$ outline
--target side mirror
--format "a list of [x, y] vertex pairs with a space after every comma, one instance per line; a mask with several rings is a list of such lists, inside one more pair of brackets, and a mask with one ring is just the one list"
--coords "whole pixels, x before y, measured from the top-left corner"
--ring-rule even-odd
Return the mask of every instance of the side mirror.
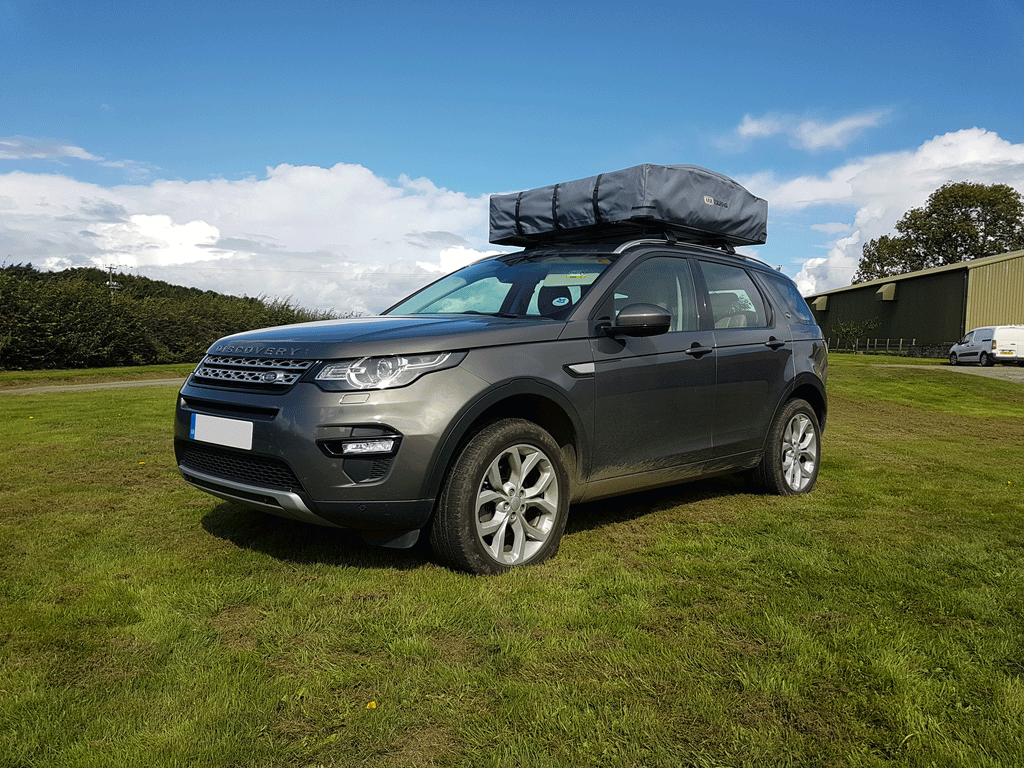
[[672, 321], [671, 314], [662, 307], [650, 304], [639, 303], [630, 305], [622, 309], [617, 316], [614, 325], [604, 326], [604, 332], [611, 337], [620, 336], [643, 337], [658, 335], [668, 332]]

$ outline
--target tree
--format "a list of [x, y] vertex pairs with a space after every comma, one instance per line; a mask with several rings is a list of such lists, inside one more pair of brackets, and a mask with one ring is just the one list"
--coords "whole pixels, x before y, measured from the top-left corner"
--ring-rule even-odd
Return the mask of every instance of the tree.
[[853, 320], [837, 319], [834, 325], [834, 330], [837, 336], [840, 341], [844, 340], [855, 342], [862, 338], [866, 338], [871, 331], [878, 326], [878, 321], [874, 319], [862, 320]]
[[865, 244], [853, 283], [857, 283], [1006, 252], [1024, 247], [1024, 203], [1020, 194], [1011, 187], [1001, 184], [988, 185], [968, 182], [949, 182], [933, 192], [924, 208], [913, 208], [895, 226], [899, 234], [882, 236]]

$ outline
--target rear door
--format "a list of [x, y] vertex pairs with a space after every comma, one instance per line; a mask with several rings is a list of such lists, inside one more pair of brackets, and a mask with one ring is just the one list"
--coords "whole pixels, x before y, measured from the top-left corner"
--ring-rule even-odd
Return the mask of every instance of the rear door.
[[1021, 355], [1021, 341], [1024, 336], [1024, 329], [1012, 327], [995, 327], [993, 335], [993, 356], [1000, 361], [1012, 361], [1019, 360]]
[[740, 464], [762, 448], [771, 421], [793, 375], [793, 342], [789, 326], [781, 312], [776, 311], [743, 264], [700, 259], [697, 263], [700, 269], [700, 280], [705, 291], [704, 324], [712, 326], [717, 367], [716, 403], [713, 413], [713, 444], [711, 469], [727, 468]]

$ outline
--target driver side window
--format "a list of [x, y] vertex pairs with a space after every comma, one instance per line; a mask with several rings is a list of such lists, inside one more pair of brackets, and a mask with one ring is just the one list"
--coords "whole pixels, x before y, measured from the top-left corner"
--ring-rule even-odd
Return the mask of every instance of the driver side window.
[[697, 330], [697, 320], [692, 279], [688, 263], [684, 258], [655, 257], [642, 262], [627, 274], [616, 287], [614, 293], [614, 312], [616, 317], [623, 308], [632, 304], [643, 303], [659, 306], [669, 311], [672, 321], [669, 332]]

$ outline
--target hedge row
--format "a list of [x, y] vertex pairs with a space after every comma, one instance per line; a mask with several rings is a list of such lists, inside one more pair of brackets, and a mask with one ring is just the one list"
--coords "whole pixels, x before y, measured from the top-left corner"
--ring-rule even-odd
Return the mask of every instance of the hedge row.
[[332, 318], [332, 313], [304, 310], [285, 300], [228, 296], [132, 275], [114, 274], [119, 290], [110, 291], [108, 273], [94, 268], [81, 268], [49, 273], [22, 264], [0, 267], [0, 369], [13, 370], [75, 368], [174, 363], [198, 361], [212, 342], [225, 335], [250, 329]]

